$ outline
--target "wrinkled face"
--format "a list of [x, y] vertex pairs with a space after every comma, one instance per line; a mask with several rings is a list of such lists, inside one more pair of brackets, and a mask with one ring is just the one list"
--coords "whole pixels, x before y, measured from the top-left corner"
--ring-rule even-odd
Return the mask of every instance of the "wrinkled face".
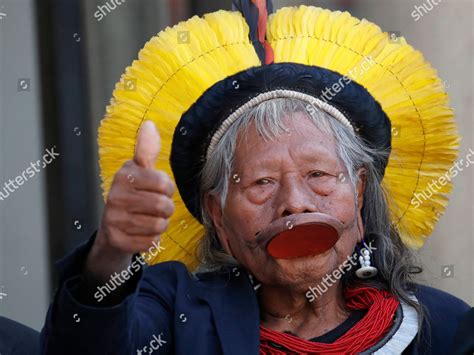
[[[357, 208], [354, 186], [349, 181], [345, 166], [336, 154], [336, 142], [332, 134], [325, 133], [316, 128], [304, 113], [298, 112], [289, 117], [285, 117], [283, 121], [290, 131], [277, 137], [270, 141], [265, 141], [258, 133], [254, 126], [250, 127], [244, 136], [239, 136], [236, 149], [233, 176], [230, 181], [227, 199], [222, 214], [216, 198], [208, 198], [208, 206], [220, 240], [225, 250], [235, 258], [264, 284], [284, 286], [302, 292], [343, 263], [352, 254], [359, 237], [361, 197]], [[291, 213], [320, 212], [331, 215], [343, 224], [344, 228], [339, 240], [334, 246], [323, 254], [295, 259], [275, 259], [255, 243], [255, 234], [272, 222]], [[363, 193], [362, 181], [357, 187], [360, 197]], [[341, 179], [341, 173], [345, 174], [345, 179]]]

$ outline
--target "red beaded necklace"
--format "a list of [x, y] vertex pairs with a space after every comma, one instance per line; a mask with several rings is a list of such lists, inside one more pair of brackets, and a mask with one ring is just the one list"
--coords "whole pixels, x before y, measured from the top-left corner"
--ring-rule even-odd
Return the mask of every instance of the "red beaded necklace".
[[[367, 309], [367, 314], [347, 332], [333, 343], [328, 344], [309, 341], [292, 335], [271, 330], [260, 325], [260, 354], [286, 354], [290, 353], [305, 354], [354, 354], [365, 350], [376, 344], [386, 333], [390, 328], [393, 322], [393, 318], [400, 303], [397, 298], [387, 291], [369, 287], [356, 288], [358, 289], [347, 290], [345, 294], [348, 308], [354, 310]], [[271, 346], [269, 342], [274, 343], [287, 349], [278, 349]]]

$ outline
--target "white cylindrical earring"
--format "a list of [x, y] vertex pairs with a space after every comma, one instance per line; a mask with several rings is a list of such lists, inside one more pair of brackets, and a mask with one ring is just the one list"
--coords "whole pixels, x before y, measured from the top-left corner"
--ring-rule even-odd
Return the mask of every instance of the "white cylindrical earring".
[[370, 252], [367, 248], [367, 247], [364, 242], [365, 247], [360, 250], [359, 255], [359, 261], [361, 266], [356, 272], [356, 276], [359, 278], [363, 279], [367, 279], [376, 276], [378, 271], [375, 267], [371, 266], [370, 256]]

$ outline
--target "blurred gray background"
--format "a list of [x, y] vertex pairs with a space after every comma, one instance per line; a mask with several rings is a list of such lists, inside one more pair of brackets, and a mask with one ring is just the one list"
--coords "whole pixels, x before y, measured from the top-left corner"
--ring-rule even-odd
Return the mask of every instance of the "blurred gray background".
[[[103, 208], [98, 171], [96, 138], [97, 129], [116, 82], [149, 38], [164, 28], [196, 14], [200, 15], [221, 8], [230, 9], [230, 1], [182, 0], [122, 0], [120, 6], [110, 0], [40, 0], [0, 0], [0, 185], [17, 176], [50, 149], [55, 146], [60, 156], [0, 203], [0, 314], [40, 330], [43, 324], [48, 305], [53, 295], [57, 277], [52, 264], [79, 243], [87, 239], [96, 228]], [[457, 115], [459, 130], [463, 137], [459, 156], [463, 158], [474, 145], [473, 96], [473, 0], [441, 1], [416, 22], [411, 14], [419, 6], [430, 6], [428, 1], [353, 0], [307, 1], [274, 0], [275, 7], [305, 4], [350, 11], [353, 15], [371, 20], [387, 31], [398, 31], [431, 62], [445, 82]], [[449, 207], [426, 245], [417, 254], [425, 270], [418, 277], [419, 281], [451, 293], [474, 305], [474, 202], [474, 165], [456, 177]]]

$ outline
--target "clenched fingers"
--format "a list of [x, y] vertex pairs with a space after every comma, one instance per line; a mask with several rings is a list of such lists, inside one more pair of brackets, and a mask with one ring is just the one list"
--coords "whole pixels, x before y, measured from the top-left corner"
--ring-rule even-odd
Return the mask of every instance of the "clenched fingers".
[[132, 162], [128, 162], [117, 174], [116, 178], [119, 182], [127, 184], [129, 188], [142, 191], [158, 192], [166, 195], [170, 197], [175, 193], [175, 185], [174, 183], [167, 173], [159, 170], [146, 169], [139, 166]]

